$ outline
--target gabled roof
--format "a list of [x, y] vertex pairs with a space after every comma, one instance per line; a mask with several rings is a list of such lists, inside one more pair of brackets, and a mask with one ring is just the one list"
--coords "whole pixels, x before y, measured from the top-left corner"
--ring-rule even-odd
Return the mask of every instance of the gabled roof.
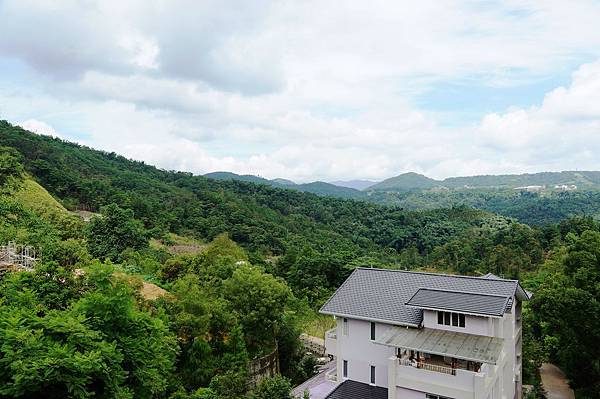
[[424, 288], [507, 297], [515, 296], [521, 300], [527, 300], [528, 296], [516, 280], [480, 277], [474, 277], [394, 270], [363, 268], [357, 268], [322, 307], [321, 313], [353, 318], [377, 321], [398, 325], [419, 326], [422, 320], [422, 310], [405, 305], [419, 289]]
[[470, 314], [500, 317], [504, 315], [511, 297], [506, 296], [444, 290], [428, 288], [420, 288], [415, 293], [405, 304], [408, 306], [425, 309], [451, 311]]
[[327, 396], [326, 399], [388, 399], [388, 391], [386, 388], [373, 386], [363, 383], [351, 380], [346, 380]]

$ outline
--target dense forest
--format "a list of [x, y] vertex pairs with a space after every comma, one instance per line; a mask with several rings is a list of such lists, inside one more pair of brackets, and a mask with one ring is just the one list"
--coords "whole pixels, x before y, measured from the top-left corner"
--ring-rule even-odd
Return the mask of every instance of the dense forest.
[[[464, 206], [487, 211], [512, 218], [529, 225], [542, 226], [578, 216], [592, 217], [600, 221], [600, 172], [552, 172], [514, 175], [458, 177], [441, 180], [435, 180], [416, 173], [405, 173], [368, 187], [362, 191], [321, 182], [298, 184], [291, 182], [283, 182], [279, 179], [270, 180], [250, 175], [239, 175], [227, 172], [216, 172], [203, 175], [216, 180], [241, 181], [270, 186], [314, 193], [321, 196], [360, 200], [383, 205], [398, 207], [408, 210], [429, 210]], [[515, 190], [516, 186], [538, 185], [546, 187], [537, 191]], [[567, 190], [555, 189], [553, 185], [574, 184], [578, 190]]]
[[[356, 266], [429, 270], [478, 275], [489, 272], [519, 279], [535, 295], [524, 311], [524, 379], [536, 387], [529, 396], [540, 397], [537, 367], [548, 359], [563, 367], [580, 398], [600, 396], [600, 351], [595, 343], [600, 337], [600, 225], [591, 218], [578, 217], [532, 227], [512, 219], [462, 205], [422, 211], [329, 197], [236, 180], [218, 181], [187, 173], [166, 171], [115, 155], [25, 131], [0, 121], [0, 243], [14, 241], [43, 249], [43, 261], [34, 272], [5, 273], [0, 279], [0, 397], [44, 397], [239, 398], [288, 398], [290, 387], [315, 373], [315, 359], [305, 355], [297, 337], [315, 317], [315, 311]], [[249, 382], [248, 365], [252, 359], [271, 353], [277, 347], [283, 376], [267, 379], [255, 386]], [[143, 295], [143, 287], [150, 282], [166, 292], [154, 299]]]
[[543, 226], [548, 224], [557, 223], [567, 218], [578, 217], [591, 217], [600, 221], [600, 190], [554, 191], [532, 192], [509, 189], [487, 189], [480, 189], [424, 190], [393, 192], [374, 191], [368, 196], [368, 201], [380, 204], [398, 206], [408, 210], [424, 210], [462, 206], [466, 206], [491, 212], [518, 220], [523, 223], [534, 226]]

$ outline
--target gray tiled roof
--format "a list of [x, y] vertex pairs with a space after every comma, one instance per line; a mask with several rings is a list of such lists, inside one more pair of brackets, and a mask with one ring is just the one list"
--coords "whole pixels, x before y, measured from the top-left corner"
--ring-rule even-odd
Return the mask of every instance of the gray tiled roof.
[[475, 314], [501, 317], [505, 313], [510, 297], [506, 296], [484, 294], [468, 292], [462, 292], [425, 288], [420, 288], [415, 293], [407, 302], [406, 305], [421, 308], [461, 312]]
[[388, 389], [381, 387], [377, 387], [351, 380], [346, 380], [327, 396], [326, 399], [388, 399]]
[[516, 280], [495, 279], [483, 277], [473, 277], [379, 269], [357, 268], [322, 307], [320, 311], [327, 314], [387, 322], [393, 324], [419, 326], [422, 320], [422, 310], [404, 305], [421, 288], [425, 288], [493, 295], [508, 297], [516, 295], [522, 300], [528, 298]]

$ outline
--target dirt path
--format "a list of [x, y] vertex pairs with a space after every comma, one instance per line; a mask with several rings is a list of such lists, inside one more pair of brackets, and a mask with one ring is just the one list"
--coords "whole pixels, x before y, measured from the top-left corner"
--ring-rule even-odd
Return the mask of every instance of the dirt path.
[[565, 374], [556, 366], [549, 363], [543, 363], [540, 369], [540, 373], [543, 387], [546, 392], [547, 399], [575, 399], [574, 391], [569, 386]]

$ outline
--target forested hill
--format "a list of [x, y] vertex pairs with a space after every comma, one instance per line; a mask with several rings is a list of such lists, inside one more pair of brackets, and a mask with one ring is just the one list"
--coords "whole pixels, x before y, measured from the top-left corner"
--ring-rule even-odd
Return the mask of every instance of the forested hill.
[[552, 188], [556, 185], [575, 185], [580, 188], [591, 189], [589, 188], [600, 189], [600, 171], [564, 171], [560, 172], [549, 172], [497, 175], [484, 175], [452, 177], [441, 180], [435, 180], [423, 175], [411, 172], [402, 174], [385, 180], [367, 188], [366, 191], [404, 191], [425, 190], [433, 188], [459, 189], [464, 188], [506, 188], [510, 189], [527, 186], [548, 186]]
[[312, 193], [322, 196], [330, 196], [349, 199], [362, 199], [366, 198], [366, 193], [356, 189], [337, 185], [319, 181], [301, 184], [297, 184], [292, 181], [284, 179], [274, 179], [270, 180], [258, 176], [250, 175], [240, 175], [229, 172], [212, 172], [204, 175], [204, 177], [219, 180], [234, 180], [266, 185], [274, 187], [295, 190]]
[[129, 160], [116, 154], [99, 151], [51, 137], [37, 135], [5, 122], [0, 122], [0, 145], [15, 148], [22, 156], [25, 170], [70, 210], [81, 209], [97, 211], [103, 206], [112, 203], [133, 210], [135, 215], [156, 238], [170, 232], [209, 240], [226, 231], [237, 242], [256, 253], [280, 255], [293, 248], [311, 247], [323, 252], [327, 247], [354, 256], [387, 256], [386, 248], [400, 250], [413, 246], [421, 251], [429, 250], [470, 227], [507, 222], [488, 213], [464, 208], [424, 212], [408, 212], [397, 208], [333, 198], [320, 197], [312, 194], [231, 180], [221, 181], [181, 172], [164, 171], [140, 162]]
[[588, 171], [566, 171], [513, 175], [491, 175], [449, 178], [442, 180], [435, 180], [416, 173], [407, 173], [384, 181], [368, 188], [368, 201], [376, 203], [399, 206], [409, 210], [437, 209], [442, 207], [465, 206], [485, 210], [516, 219], [523, 223], [540, 226], [557, 223], [564, 219], [579, 216], [588, 216], [600, 220], [600, 172]]
[[464, 206], [488, 211], [515, 219], [525, 224], [541, 226], [560, 222], [564, 219], [579, 216], [589, 216], [600, 220], [600, 172], [586, 171], [568, 171], [564, 172], [549, 172], [515, 175], [488, 175], [447, 178], [443, 180], [436, 180], [417, 173], [406, 173], [366, 187], [363, 191], [322, 182], [299, 184], [283, 179], [268, 180], [254, 175], [239, 175], [228, 172], [215, 172], [204, 175], [212, 179], [244, 181], [276, 187], [314, 193], [323, 196], [361, 200], [378, 204], [400, 207], [407, 210], [426, 210]]

